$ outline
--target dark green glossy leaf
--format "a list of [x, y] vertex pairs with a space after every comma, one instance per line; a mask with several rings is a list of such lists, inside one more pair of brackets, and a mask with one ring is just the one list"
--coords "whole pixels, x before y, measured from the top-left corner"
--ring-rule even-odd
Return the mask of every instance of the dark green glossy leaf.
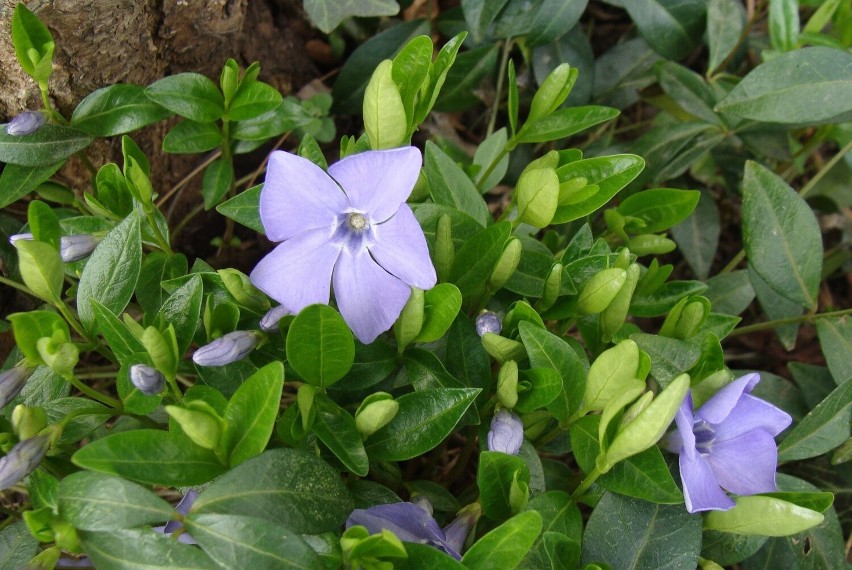
[[525, 124], [518, 134], [518, 141], [524, 143], [547, 142], [569, 137], [597, 124], [610, 120], [618, 116], [619, 111], [613, 108], [598, 106], [581, 106], [560, 109], [532, 123]]
[[202, 277], [193, 274], [188, 281], [173, 292], [164, 302], [157, 314], [156, 321], [162, 322], [164, 327], [170, 324], [174, 326], [178, 349], [178, 356], [183, 354], [188, 349], [198, 325], [202, 301], [203, 292]]
[[6, 164], [0, 174], [0, 208], [3, 208], [23, 197], [48, 179], [62, 166], [63, 161], [55, 164], [44, 166], [23, 166], [15, 164]]
[[847, 440], [850, 436], [850, 420], [852, 420], [852, 382], [845, 382], [838, 387], [818, 405], [798, 424], [788, 433], [779, 446], [779, 461], [787, 461], [815, 457], [833, 449]]
[[155, 82], [145, 89], [145, 95], [161, 106], [177, 114], [197, 122], [210, 123], [220, 118], [224, 111], [224, 102], [222, 94], [210, 79], [198, 73], [186, 72], [166, 77]]
[[351, 17], [393, 16], [399, 12], [399, 4], [394, 0], [306, 0], [304, 4], [305, 11], [313, 23], [322, 31], [327, 34], [331, 32], [344, 20]]
[[210, 209], [221, 201], [232, 187], [234, 183], [234, 173], [232, 161], [224, 157], [220, 157], [212, 163], [205, 169], [202, 181], [202, 193], [206, 209]]
[[426, 141], [425, 170], [432, 198], [436, 204], [452, 207], [468, 215], [479, 222], [483, 226], [487, 225], [490, 215], [484, 201], [473, 182], [456, 163], [431, 141]]
[[499, 49], [497, 43], [475, 48], [461, 53], [456, 57], [453, 65], [449, 70], [446, 77], [445, 84], [435, 104], [435, 110], [449, 112], [465, 110], [481, 102], [474, 94], [483, 78], [493, 73], [496, 69]]
[[664, 315], [683, 297], [700, 294], [706, 289], [707, 285], [699, 281], [671, 281], [664, 284], [660, 289], [649, 295], [635, 295], [631, 301], [630, 314], [641, 317], [652, 317]]
[[254, 118], [238, 121], [233, 124], [230, 133], [231, 138], [240, 141], [261, 142], [301, 127], [304, 127], [316, 119], [308, 111], [295, 100], [289, 98], [284, 100], [274, 109]]
[[244, 78], [234, 97], [230, 102], [227, 111], [227, 115], [230, 120], [237, 121], [255, 118], [275, 109], [283, 102], [282, 95], [271, 85], [258, 81], [246, 81]]
[[639, 175], [644, 166], [644, 160], [638, 156], [625, 154], [586, 159], [572, 162], [557, 169], [560, 183], [579, 177], [585, 178], [588, 185], [598, 185], [599, 191], [583, 201], [573, 204], [559, 206], [551, 223], [558, 224], [574, 220], [593, 213], [605, 204], [617, 193]]
[[623, 5], [638, 28], [642, 36], [658, 53], [672, 60], [682, 59], [700, 40], [703, 32], [706, 5], [704, 0], [623, 0]]
[[641, 350], [649, 354], [651, 358], [651, 374], [661, 387], [665, 387], [679, 375], [691, 369], [698, 361], [701, 355], [701, 348], [693, 343], [666, 337], [643, 333], [635, 333], [629, 336], [635, 341]]
[[[580, 407], [585, 389], [585, 379], [586, 373], [581, 361], [568, 343], [552, 333], [529, 322], [521, 322], [519, 326], [520, 337], [526, 349], [531, 365], [535, 368], [549, 368], [555, 370], [560, 374], [563, 387], [562, 396], [556, 400], [559, 406], [569, 413], [576, 411]], [[564, 398], [565, 402], [560, 402], [560, 398]]]
[[394, 568], [401, 570], [461, 570], [467, 568], [453, 558], [430, 545], [414, 543], [404, 543], [408, 555], [408, 559], [394, 560]]
[[696, 118], [710, 123], [721, 124], [721, 120], [713, 110], [716, 98], [711, 88], [700, 75], [681, 65], [667, 60], [656, 64], [656, 71], [660, 85], [667, 94], [685, 111]]
[[526, 45], [532, 47], [551, 43], [573, 28], [587, 7], [587, 0], [582, 0], [567, 2], [560, 0], [544, 0], [536, 10], [531, 31], [526, 37]]
[[490, 276], [502, 252], [511, 230], [511, 224], [507, 222], [499, 222], [482, 230], [466, 242], [456, 253], [450, 274], [450, 279], [458, 288], [463, 296], [470, 294], [482, 287]]
[[676, 242], [679, 250], [699, 279], [706, 280], [709, 275], [710, 270], [717, 248], [721, 231], [719, 211], [712, 196], [709, 192], [703, 192], [691, 215], [682, 222], [671, 228], [672, 237]]
[[0, 162], [25, 166], [48, 167], [56, 165], [73, 154], [89, 146], [94, 139], [87, 134], [74, 128], [50, 124], [46, 124], [33, 133], [26, 135], [9, 135], [6, 131], [6, 125], [0, 125]]
[[231, 467], [236, 466], [250, 458], [261, 453], [265, 448], [272, 434], [280, 403], [284, 379], [284, 366], [279, 362], [271, 362], [256, 372], [240, 385], [229, 401], [223, 415], [226, 425], [222, 438], [222, 445]]
[[424, 319], [423, 326], [413, 342], [420, 342], [424, 343], [433, 342], [441, 338], [447, 331], [461, 308], [462, 299], [460, 291], [454, 285], [447, 283], [442, 283], [425, 292], [424, 307]]
[[259, 201], [260, 195], [263, 185], [259, 184], [242, 192], [220, 204], [216, 208], [217, 212], [251, 229], [260, 233], [264, 233], [264, 229], [260, 219], [259, 208]]
[[707, 42], [709, 54], [707, 67], [709, 71], [716, 70], [726, 59], [739, 43], [741, 34], [745, 23], [746, 15], [742, 3], [737, 0], [709, 0], [707, 10]]
[[318, 437], [352, 473], [361, 477], [366, 476], [369, 471], [369, 462], [360, 433], [356, 427], [355, 421], [351, 414], [339, 406], [332, 400], [322, 393], [317, 393], [314, 399], [315, 419], [312, 429]]
[[298, 314], [291, 324], [287, 335], [286, 348], [288, 362], [304, 380], [319, 387], [327, 387], [342, 379], [354, 363], [355, 347], [352, 333], [339, 313], [328, 305], [316, 304], [307, 307]]
[[490, 518], [496, 520], [502, 520], [512, 515], [512, 509], [510, 503], [510, 492], [513, 481], [517, 478], [518, 482], [529, 484], [530, 480], [530, 474], [528, 466], [520, 457], [497, 451], [482, 451], [479, 456], [479, 462], [477, 474], [477, 483], [480, 493], [480, 500], [485, 514]]
[[[666, 188], [656, 189], [646, 190], [633, 194], [621, 202], [617, 209], [618, 213], [626, 217], [630, 216], [640, 219], [644, 224], [635, 228], [635, 233], [658, 233], [668, 229], [686, 219], [695, 208], [701, 195], [698, 191], [681, 190]], [[628, 228], [632, 227], [629, 221]]]
[[116, 84], [93, 91], [76, 106], [71, 118], [71, 125], [76, 128], [93, 136], [100, 137], [114, 136], [131, 132], [169, 117], [171, 113], [158, 105], [145, 96], [143, 87], [131, 84]]
[[566, 491], [549, 491], [532, 496], [526, 509], [538, 511], [543, 520], [542, 533], [532, 547], [521, 565], [524, 568], [537, 568], [555, 570], [578, 567], [580, 557], [583, 522], [579, 509]]
[[206, 122], [197, 122], [190, 120], [183, 120], [172, 128], [163, 140], [162, 148], [165, 152], [178, 154], [201, 153], [209, 151], [219, 147], [222, 143], [222, 134], [214, 123]]
[[537, 539], [542, 527], [542, 517], [538, 512], [531, 510], [516, 515], [482, 537], [466, 552], [462, 560], [464, 566], [472, 570], [483, 570], [495, 568], [511, 570], [517, 567]]
[[38, 553], [38, 543], [28, 531], [25, 522], [15, 522], [0, 531], [0, 570], [18, 570], [25, 567], [28, 562]]
[[108, 570], [210, 570], [216, 566], [201, 550], [194, 546], [183, 544], [162, 533], [155, 532], [149, 528], [125, 529], [106, 532], [91, 532], [83, 531], [79, 533], [83, 549], [97, 568]]
[[827, 364], [833, 378], [838, 385], [852, 379], [852, 360], [850, 356], [852, 352], [852, 318], [846, 316], [816, 320], [816, 325], [822, 351], [826, 358]]
[[215, 481], [198, 497], [191, 510], [193, 516], [202, 514], [215, 513], [251, 516], [272, 521], [299, 533], [314, 534], [329, 531], [337, 531], [352, 511], [353, 503], [348, 491], [343, 484], [338, 473], [314, 454], [294, 449], [274, 449], [248, 460]]

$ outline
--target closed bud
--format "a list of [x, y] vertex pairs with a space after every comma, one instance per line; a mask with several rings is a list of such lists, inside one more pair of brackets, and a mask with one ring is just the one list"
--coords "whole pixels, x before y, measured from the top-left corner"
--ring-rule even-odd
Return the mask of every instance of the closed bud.
[[640, 362], [640, 350], [634, 341], [627, 339], [600, 354], [590, 366], [584, 396], [584, 410], [600, 411], [604, 409], [608, 402], [623, 392], [639, 387], [644, 389], [644, 381], [638, 378], [638, 373]]
[[625, 282], [614, 298], [606, 308], [600, 314], [600, 321], [601, 341], [609, 343], [624, 323], [627, 317], [628, 311], [640, 276], [641, 270], [638, 264], [632, 263], [626, 270], [626, 278]]
[[21, 366], [20, 365], [0, 373], [0, 408], [4, 407], [16, 397], [21, 391], [29, 378], [35, 370], [35, 368]]
[[196, 444], [206, 449], [214, 450], [218, 445], [225, 427], [224, 421], [212, 407], [203, 400], [193, 400], [184, 407], [170, 405], [165, 407], [167, 413], [178, 423], [185, 434]]
[[502, 325], [500, 317], [496, 313], [489, 311], [483, 311], [477, 317], [475, 323], [475, 328], [477, 333], [481, 338], [485, 333], [499, 334], [502, 329]]
[[389, 423], [395, 416], [399, 409], [399, 404], [393, 399], [392, 395], [384, 392], [378, 392], [365, 399], [359, 407], [355, 415], [355, 423], [358, 430], [364, 437], [368, 437]]
[[393, 64], [391, 60], [384, 60], [377, 66], [370, 79], [365, 90], [363, 104], [363, 115], [365, 130], [373, 150], [396, 148], [405, 142], [408, 127], [405, 109], [399, 90], [392, 77]]
[[513, 480], [510, 486], [509, 495], [509, 505], [513, 513], [518, 513], [523, 511], [526, 509], [529, 499], [529, 484], [519, 478], [520, 470], [519, 470], [514, 473]]
[[192, 359], [198, 366], [223, 366], [244, 358], [253, 350], [260, 340], [260, 336], [256, 333], [251, 331], [235, 331], [225, 335], [198, 349], [194, 352]]
[[492, 419], [490, 430], [487, 437], [489, 451], [497, 451], [513, 455], [517, 455], [523, 442], [524, 430], [523, 423], [517, 415], [505, 409], [500, 409]]
[[14, 136], [22, 136], [31, 134], [39, 130], [46, 121], [46, 117], [43, 113], [36, 111], [24, 111], [12, 119], [6, 127], [7, 134]]
[[443, 529], [445, 535], [446, 541], [453, 550], [458, 553], [462, 552], [468, 536], [482, 514], [482, 507], [478, 502], [469, 504], [457, 513], [457, 517]]
[[45, 364], [53, 371], [62, 376], [68, 375], [72, 372], [78, 361], [79, 355], [79, 350], [74, 343], [66, 341], [61, 333], [54, 333], [54, 337], [43, 337], [37, 340], [36, 345], [39, 355]]
[[16, 242], [23, 241], [27, 241], [34, 240], [34, 235], [28, 232], [26, 233], [14, 234], [9, 236], [8, 241], [11, 245], [15, 246]]
[[235, 269], [224, 269], [218, 271], [226, 288], [237, 303], [258, 313], [264, 312], [268, 310], [270, 305], [268, 298], [250, 282], [249, 277], [245, 274]]
[[573, 70], [566, 62], [555, 68], [544, 80], [535, 94], [531, 103], [530, 112], [526, 124], [531, 124], [537, 120], [552, 113], [563, 103], [570, 93], [578, 74], [577, 70]]
[[797, 534], [822, 523], [825, 516], [819, 512], [776, 497], [754, 495], [752, 496], [740, 496], [735, 499], [735, 506], [728, 510], [712, 510], [705, 515], [704, 528], [715, 531], [747, 535], [781, 537]]
[[89, 234], [78, 234], [60, 237], [60, 256], [62, 260], [67, 263], [78, 261], [87, 257], [94, 251], [101, 239]]
[[130, 369], [129, 374], [131, 382], [139, 391], [146, 395], [154, 395], [162, 393], [165, 388], [165, 384], [166, 380], [163, 374], [154, 368], [144, 364], [133, 364]]
[[0, 490], [5, 490], [16, 484], [33, 471], [40, 463], [48, 450], [50, 443], [48, 436], [40, 435], [22, 441], [14, 446], [7, 455], [0, 459]]
[[592, 314], [599, 313], [605, 310], [618, 294], [627, 279], [627, 272], [620, 268], [609, 268], [600, 271], [588, 280], [580, 294], [577, 304], [577, 311], [581, 314]]
[[555, 263], [551, 268], [545, 280], [543, 293], [538, 305], [539, 311], [545, 311], [551, 307], [558, 299], [562, 284], [563, 265], [560, 263]]
[[659, 255], [671, 252], [676, 248], [675, 242], [663, 236], [652, 234], [641, 234], [631, 238], [626, 245], [633, 253], [640, 256], [645, 255]]
[[710, 301], [704, 297], [698, 296], [691, 296], [682, 299], [670, 310], [660, 330], [659, 335], [682, 340], [692, 337], [706, 320], [710, 312]]
[[519, 239], [515, 237], [510, 237], [504, 246], [503, 251], [488, 280], [488, 287], [493, 291], [499, 290], [509, 279], [515, 271], [520, 261], [522, 250], [522, 245]]
[[514, 408], [518, 400], [518, 395], [517, 391], [518, 385], [518, 367], [516, 361], [509, 360], [502, 365], [498, 373], [497, 388], [497, 396], [498, 400], [503, 407], [509, 409]]
[[423, 290], [412, 286], [411, 293], [398, 318], [394, 325], [394, 332], [400, 354], [407, 345], [413, 341], [421, 331], [424, 320], [424, 310], [425, 294]]
[[509, 339], [499, 335], [491, 333], [486, 333], [482, 335], [481, 340], [483, 347], [497, 362], [502, 363], [511, 360], [519, 361], [527, 357], [526, 351], [523, 344], [515, 340]]
[[[521, 174], [515, 191], [518, 202], [518, 220], [542, 229], [549, 224], [555, 214], [559, 198], [559, 179], [554, 167], [543, 167], [531, 168], [536, 163], [532, 163]], [[558, 164], [558, 154], [555, 150], [550, 152], [547, 156], [554, 155]]]
[[140, 339], [150, 356], [154, 367], [168, 377], [173, 379], [176, 372], [179, 357], [177, 344], [173, 326], [170, 324], [165, 331], [161, 331], [154, 326], [150, 326], [144, 329]]
[[14, 409], [11, 416], [11, 422], [15, 433], [21, 441], [31, 438], [43, 430], [48, 424], [48, 419], [45, 409], [38, 407], [32, 407], [19, 404]]
[[449, 279], [450, 271], [454, 261], [454, 255], [455, 251], [452, 239], [452, 225], [450, 216], [446, 214], [442, 214], [438, 219], [436, 228], [435, 247], [435, 257], [434, 262], [437, 275], [440, 282], [447, 282]]
[[292, 315], [292, 312], [285, 305], [279, 305], [268, 310], [260, 320], [260, 328], [265, 332], [277, 332], [279, 329], [279, 323], [286, 315]]

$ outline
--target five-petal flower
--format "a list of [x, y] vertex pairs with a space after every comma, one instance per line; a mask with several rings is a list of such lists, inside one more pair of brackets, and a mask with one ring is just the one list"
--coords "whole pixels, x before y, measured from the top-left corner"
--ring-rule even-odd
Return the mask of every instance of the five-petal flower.
[[349, 156], [330, 166], [327, 173], [307, 159], [281, 151], [272, 152], [260, 201], [260, 217], [268, 238], [281, 243], [256, 266], [250, 276], [253, 284], [295, 313], [312, 303], [329, 303], [332, 281], [338, 307], [347, 323], [361, 342], [370, 343], [397, 319], [410, 295], [410, 286], [429, 290], [437, 281], [422, 229], [405, 201], [418, 178], [422, 161], [420, 151], [412, 146], [390, 150], [365, 152]]
[[735, 380], [718, 391], [694, 413], [691, 392], [687, 395], [676, 416], [677, 431], [670, 435], [667, 442], [668, 449], [679, 454], [680, 473], [687, 510], [692, 513], [708, 510], [726, 510], [734, 507], [734, 502], [723, 489], [739, 495], [752, 495], [776, 490], [777, 448], [774, 437], [789, 426], [792, 420], [787, 413], [760, 399], [749, 394], [760, 379], [758, 374], [752, 373]]

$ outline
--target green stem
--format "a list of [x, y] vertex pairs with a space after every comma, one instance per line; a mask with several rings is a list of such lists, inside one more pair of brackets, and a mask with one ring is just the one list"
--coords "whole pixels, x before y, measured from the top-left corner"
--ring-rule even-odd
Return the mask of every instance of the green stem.
[[734, 270], [742, 261], [745, 258], [746, 254], [744, 250], [740, 250], [731, 260], [719, 273], [722, 274], [730, 272]]
[[812, 191], [819, 182], [834, 166], [838, 162], [849, 152], [852, 151], [852, 140], [850, 140], [844, 147], [827, 162], [822, 167], [812, 179], [799, 191], [799, 195], [804, 198]]
[[826, 318], [839, 317], [852, 314], [852, 309], [847, 309], [830, 312], [811, 314], [807, 314], [786, 318], [763, 322], [737, 328], [727, 336], [736, 336], [764, 330], [773, 329], [784, 325], [805, 322], [811, 322], [818, 319]]
[[503, 83], [505, 78], [509, 55], [514, 41], [510, 38], [504, 41], [498, 74], [495, 97], [487, 128], [486, 138], [492, 134], [496, 124], [496, 120], [501, 100]]
[[584, 478], [579, 487], [571, 494], [571, 499], [576, 502], [591, 486], [603, 473], [602, 473], [597, 466]]
[[90, 337], [77, 318], [72, 314], [70, 310], [64, 302], [60, 300], [57, 300], [54, 305], [74, 330], [87, 342], [97, 344]]
[[516, 144], [513, 138], [509, 140], [501, 151], [492, 161], [484, 171], [477, 184], [477, 189], [482, 192], [484, 184], [488, 179], [501, 160], [513, 149]]
[[121, 414], [123, 411], [123, 407], [119, 406], [118, 408], [113, 408], [106, 411], [102, 408], [97, 408], [93, 407], [89, 408], [81, 408], [70, 412], [62, 418], [58, 424], [63, 428], [74, 418], [86, 415], [108, 415], [112, 416]]
[[91, 398], [107, 406], [116, 410], [120, 410], [123, 409], [122, 404], [120, 401], [97, 391], [91, 388], [82, 382], [70, 373], [63, 377], [78, 390]]
[[37, 297], [29, 288], [22, 284], [8, 278], [0, 276], [0, 283], [11, 287], [16, 289], [30, 296]]
[[47, 83], [39, 83], [39, 86], [42, 102], [45, 109], [48, 113], [52, 121], [62, 125], [68, 124], [68, 121], [59, 113], [55, 110], [50, 101]]
[[153, 232], [155, 240], [160, 249], [169, 255], [173, 255], [173, 251], [168, 241], [160, 230], [153, 212], [153, 204], [152, 204], [145, 208], [146, 219]]

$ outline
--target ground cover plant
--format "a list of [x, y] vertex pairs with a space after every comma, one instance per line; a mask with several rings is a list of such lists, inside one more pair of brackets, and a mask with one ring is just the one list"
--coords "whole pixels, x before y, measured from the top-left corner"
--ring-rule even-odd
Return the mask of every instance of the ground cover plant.
[[[339, 64], [303, 97], [283, 94], [264, 80], [263, 62], [223, 61], [218, 78], [182, 71], [143, 85], [116, 83], [92, 91], [64, 116], [52, 100], [60, 39], [23, 3], [8, 12], [14, 54], [41, 102], [0, 124], [0, 254], [6, 310], [0, 323], [13, 345], [2, 367], [0, 568], [526, 568], [843, 568], [849, 551], [852, 372], [849, 288], [852, 145], [852, 6], [839, 0], [627, 0], [304, 1], [303, 11]], [[195, 171], [173, 188], [157, 185], [158, 165], [171, 153], [191, 156]], [[199, 216], [223, 230], [211, 244], [195, 245], [185, 227]], [[158, 148], [146, 154], [133, 138], [158, 123], [169, 127]], [[195, 204], [175, 219], [167, 208], [186, 185]], [[93, 160], [93, 149], [105, 141], [121, 151], [115, 162]], [[86, 172], [83, 185], [67, 182], [74, 168]]]

